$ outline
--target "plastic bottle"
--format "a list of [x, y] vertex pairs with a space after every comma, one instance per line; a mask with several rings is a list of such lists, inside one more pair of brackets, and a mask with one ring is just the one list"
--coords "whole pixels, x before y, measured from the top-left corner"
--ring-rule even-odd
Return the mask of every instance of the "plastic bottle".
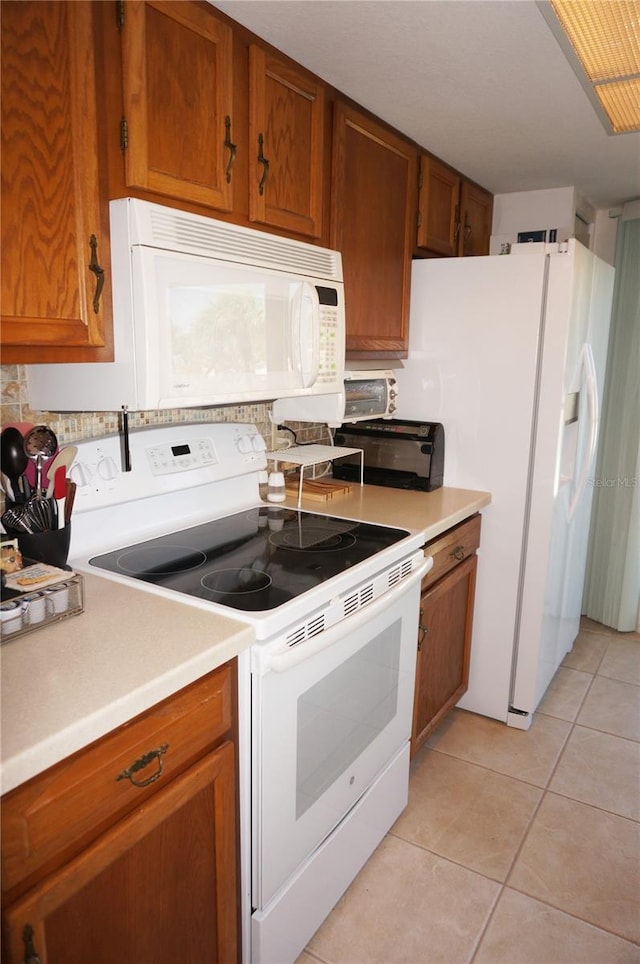
[[268, 486], [267, 499], [271, 502], [281, 502], [286, 499], [285, 484], [284, 476], [282, 472], [271, 472], [268, 479]]

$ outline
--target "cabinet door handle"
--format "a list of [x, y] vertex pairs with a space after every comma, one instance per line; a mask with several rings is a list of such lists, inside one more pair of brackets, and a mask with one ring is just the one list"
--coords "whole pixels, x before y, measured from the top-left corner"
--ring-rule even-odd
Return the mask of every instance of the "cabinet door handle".
[[96, 235], [92, 234], [89, 241], [91, 252], [91, 259], [88, 267], [96, 276], [96, 287], [92, 304], [94, 313], [98, 313], [100, 299], [104, 284], [105, 278], [105, 271], [100, 265], [97, 258], [97, 240]]
[[456, 205], [454, 217], [454, 245], [457, 245], [461, 224], [460, 220], [459, 205]]
[[465, 556], [465, 551], [463, 545], [458, 545], [451, 551], [450, 555], [456, 559], [460, 561], [464, 560]]
[[424, 625], [422, 622], [423, 613], [421, 609], [420, 613], [419, 630], [418, 643], [417, 648], [420, 653], [424, 640], [429, 632], [429, 627]]
[[25, 945], [24, 960], [24, 964], [41, 964], [40, 958], [33, 945], [33, 927], [27, 923], [23, 929], [22, 938]]
[[226, 170], [226, 179], [227, 183], [231, 183], [231, 173], [237, 153], [237, 145], [231, 142], [231, 121], [229, 116], [226, 116], [225, 121], [225, 134], [224, 147], [228, 149], [230, 153], [230, 155]]
[[263, 165], [263, 172], [258, 189], [261, 196], [264, 192], [264, 188], [268, 174], [270, 161], [264, 156], [263, 148], [264, 140], [262, 132], [258, 137], [258, 144], [259, 148], [257, 161]]
[[[157, 780], [162, 775], [163, 769], [163, 764], [162, 757], [168, 749], [168, 744], [164, 744], [157, 748], [146, 753], [137, 760], [129, 767], [121, 772], [116, 778], [117, 781], [128, 778], [133, 785], [140, 788], [144, 788]], [[157, 759], [158, 766], [156, 771], [143, 780], [134, 779], [134, 774], [145, 767], [155, 759]]]

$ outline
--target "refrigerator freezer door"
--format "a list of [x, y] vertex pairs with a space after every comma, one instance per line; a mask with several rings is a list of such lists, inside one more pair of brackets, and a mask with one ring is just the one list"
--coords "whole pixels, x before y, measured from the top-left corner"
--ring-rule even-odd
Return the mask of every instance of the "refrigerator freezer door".
[[[576, 244], [574, 255], [551, 256], [538, 408], [535, 448], [531, 479], [526, 543], [511, 702], [517, 710], [532, 715], [578, 633], [586, 557], [592, 490], [588, 483], [594, 460], [598, 410], [597, 370], [604, 371], [611, 301], [605, 297], [594, 315], [593, 302], [594, 279], [599, 263], [592, 253]], [[580, 390], [579, 419], [569, 424], [564, 423], [564, 401], [567, 393]], [[592, 352], [594, 347], [598, 355], [594, 362]]]
[[443, 421], [447, 435], [444, 485], [491, 491], [492, 503], [483, 512], [483, 534], [479, 554], [469, 688], [459, 705], [463, 708], [505, 721], [508, 709], [531, 445], [545, 265], [544, 254], [525, 257], [484, 257], [413, 262], [409, 357], [398, 372], [398, 418]]

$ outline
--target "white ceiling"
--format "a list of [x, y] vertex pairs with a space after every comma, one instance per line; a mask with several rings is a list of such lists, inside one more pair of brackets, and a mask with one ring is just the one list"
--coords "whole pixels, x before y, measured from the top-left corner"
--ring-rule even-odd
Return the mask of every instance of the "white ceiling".
[[597, 208], [611, 208], [640, 195], [640, 134], [608, 135], [558, 45], [534, 0], [209, 0], [221, 10], [495, 194], [572, 185]]

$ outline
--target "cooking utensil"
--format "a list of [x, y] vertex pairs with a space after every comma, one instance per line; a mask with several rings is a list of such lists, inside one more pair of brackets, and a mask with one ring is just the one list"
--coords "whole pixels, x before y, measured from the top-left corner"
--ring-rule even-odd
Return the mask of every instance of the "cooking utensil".
[[33, 530], [31, 520], [26, 511], [26, 504], [22, 503], [11, 507], [5, 510], [0, 520], [7, 534], [12, 534], [17, 532], [33, 534]]
[[56, 469], [54, 483], [54, 496], [57, 507], [57, 526], [59, 530], [65, 527], [65, 507], [67, 488], [66, 467], [62, 465]]
[[57, 438], [51, 429], [45, 425], [37, 425], [27, 433], [24, 439], [24, 450], [27, 456], [35, 462], [36, 470], [35, 490], [34, 499], [45, 498], [42, 489], [42, 467], [45, 461], [53, 456], [57, 447]]
[[64, 510], [64, 517], [65, 525], [69, 523], [76, 494], [77, 487], [76, 483], [68, 479], [66, 481], [66, 496]]
[[25, 504], [26, 512], [31, 524], [33, 532], [43, 532], [57, 528], [56, 521], [56, 505], [55, 500], [42, 496], [34, 498]]
[[10, 481], [15, 501], [21, 496], [24, 497], [24, 492], [20, 485], [20, 480], [28, 464], [28, 458], [25, 452], [23, 436], [15, 427], [5, 427], [0, 436], [0, 453], [2, 465], [2, 470]]
[[61, 467], [65, 469], [65, 476], [67, 468], [69, 469], [76, 457], [78, 449], [76, 445], [68, 445], [59, 450], [53, 460], [47, 468], [48, 478], [49, 479], [46, 494], [47, 498], [53, 497], [56, 477], [58, 471]]
[[6, 498], [10, 503], [16, 501], [15, 499], [12, 485], [9, 479], [4, 472], [0, 472], [0, 485], [5, 494]]

